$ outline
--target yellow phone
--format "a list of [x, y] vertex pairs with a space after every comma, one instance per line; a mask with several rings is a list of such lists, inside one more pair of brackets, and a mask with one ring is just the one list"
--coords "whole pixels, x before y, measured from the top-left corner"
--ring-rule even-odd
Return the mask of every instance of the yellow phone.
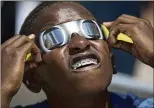
[[[117, 37], [117, 41], [118, 40], [124, 41], [129, 43], [133, 43], [132, 39], [127, 35], [122, 33], [119, 33]], [[102, 24], [101, 27], [103, 31], [106, 38], [108, 38], [109, 34], [109, 30], [105, 27], [106, 26]]]

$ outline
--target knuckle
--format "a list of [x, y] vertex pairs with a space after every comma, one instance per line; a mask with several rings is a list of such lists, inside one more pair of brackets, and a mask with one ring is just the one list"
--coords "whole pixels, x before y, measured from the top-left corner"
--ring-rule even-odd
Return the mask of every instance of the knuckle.
[[22, 40], [23, 39], [26, 39], [26, 36], [25, 35], [21, 35]]
[[124, 16], [122, 15], [116, 19], [118, 20], [116, 21], [120, 21], [124, 19]]
[[124, 19], [124, 18], [128, 16], [126, 14], [122, 14], [117, 18], [120, 20]]
[[3, 49], [3, 53], [7, 54], [11, 52], [11, 48], [9, 47], [7, 47]]
[[16, 58], [20, 56], [21, 54], [21, 53], [17, 48], [7, 47], [3, 49], [5, 50], [2, 51], [2, 55], [6, 57], [12, 58]]
[[121, 20], [122, 16], [121, 16], [117, 18], [117, 20]]
[[21, 53], [21, 51], [20, 51], [17, 49], [13, 52], [12, 57], [19, 57]]
[[28, 37], [25, 35], [21, 35], [21, 37], [20, 38], [24, 40], [29, 41]]
[[139, 30], [138, 26], [136, 25], [138, 24], [135, 25], [131, 28], [130, 29], [131, 31], [135, 31]]
[[140, 20], [138, 24], [138, 26], [144, 26], [145, 24], [146, 23], [142, 20]]
[[114, 33], [115, 29], [115, 27], [113, 27], [110, 29], [110, 33], [108, 34], [112, 35]]
[[42, 52], [37, 48], [38, 49], [37, 52], [40, 53]]
[[27, 44], [30, 46], [36, 45], [31, 41], [30, 40]]
[[126, 14], [122, 14], [121, 17], [123, 17], [128, 16]]
[[12, 37], [17, 37], [22, 36], [18, 34], [17, 34]]
[[31, 49], [31, 48], [35, 47], [32, 42], [28, 42], [25, 47], [27, 47]]
[[118, 27], [122, 27], [123, 25], [124, 24], [119, 24]]
[[142, 19], [146, 22], [144, 23], [151, 24], [149, 20], [147, 19]]

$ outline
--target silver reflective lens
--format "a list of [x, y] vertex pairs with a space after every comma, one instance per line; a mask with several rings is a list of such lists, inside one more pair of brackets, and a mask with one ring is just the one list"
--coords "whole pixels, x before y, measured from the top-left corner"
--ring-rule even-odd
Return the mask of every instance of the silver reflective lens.
[[47, 49], [51, 49], [57, 47], [61, 45], [63, 41], [63, 35], [60, 29], [58, 28], [53, 28], [51, 29], [50, 29], [45, 32], [44, 32], [43, 36], [43, 40], [44, 44]]
[[82, 25], [85, 32], [88, 37], [89, 35], [89, 38], [99, 39], [100, 38], [100, 34], [98, 29], [96, 25], [96, 24], [91, 21], [87, 20], [88, 21], [84, 21]]
[[91, 20], [87, 20], [83, 19], [84, 20], [78, 20], [64, 23], [57, 25], [54, 26], [47, 30], [43, 31], [40, 35], [39, 39], [40, 45], [42, 50], [47, 53], [48, 52], [49, 52], [55, 48], [60, 47], [67, 44], [71, 39], [72, 34], [75, 33], [80, 34], [78, 35], [84, 37], [82, 38], [91, 39], [104, 39], [100, 28], [99, 27], [96, 21]]

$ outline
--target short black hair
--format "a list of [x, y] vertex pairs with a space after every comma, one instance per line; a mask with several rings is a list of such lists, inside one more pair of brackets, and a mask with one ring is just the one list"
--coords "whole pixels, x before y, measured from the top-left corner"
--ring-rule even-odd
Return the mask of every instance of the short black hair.
[[[38, 16], [40, 11], [44, 9], [46, 7], [47, 7], [58, 4], [59, 3], [68, 2], [66, 1], [43, 1], [45, 2], [41, 2], [33, 11], [32, 10], [25, 20], [20, 30], [19, 34], [28, 35], [32, 34], [31, 31], [32, 33], [31, 28], [32, 30], [32, 25], [34, 21]], [[75, 2], [78, 3], [80, 2]]]

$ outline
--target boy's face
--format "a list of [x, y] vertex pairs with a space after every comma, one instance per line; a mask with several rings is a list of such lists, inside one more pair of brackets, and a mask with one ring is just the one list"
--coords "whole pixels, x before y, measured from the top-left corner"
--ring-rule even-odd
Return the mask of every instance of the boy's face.
[[[85, 94], [93, 93], [104, 90], [107, 88], [111, 81], [113, 72], [112, 67], [110, 53], [107, 43], [103, 40], [90, 40], [86, 39], [78, 34], [79, 33], [73, 33], [70, 42], [62, 47], [53, 49], [50, 53], [42, 54], [42, 57], [45, 63], [37, 68], [37, 72], [36, 73], [40, 83], [42, 84], [44, 91], [48, 94], [52, 91], [56, 91], [58, 94], [70, 96], [74, 95]], [[79, 4], [73, 3], [58, 3], [58, 4], [48, 7], [44, 8], [39, 14], [39, 15], [32, 25], [33, 30], [36, 36], [37, 39], [38, 37], [41, 32], [50, 28], [53, 26], [71, 21], [83, 19], [94, 20], [96, 19], [86, 10], [81, 6]], [[81, 68], [77, 69], [76, 70], [71, 68], [71, 67], [74, 63], [85, 59], [95, 59], [97, 60], [97, 64], [93, 64], [89, 66], [87, 65]]]

